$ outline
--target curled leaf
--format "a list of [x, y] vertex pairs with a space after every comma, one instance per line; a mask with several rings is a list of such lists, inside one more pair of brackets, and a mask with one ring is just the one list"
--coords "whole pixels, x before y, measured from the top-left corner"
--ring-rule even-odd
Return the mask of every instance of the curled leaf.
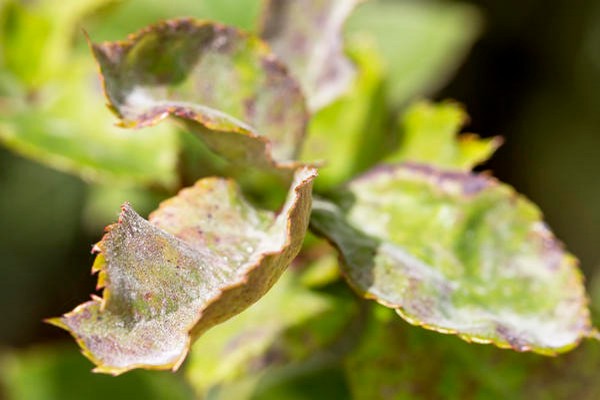
[[239, 164], [266, 167], [281, 164], [286, 167], [294, 158], [304, 135], [307, 116], [303, 97], [297, 84], [260, 39], [223, 25], [187, 19], [174, 19], [151, 26], [131, 36], [126, 41], [91, 45], [99, 64], [109, 105], [121, 119], [121, 126], [137, 128], [154, 125], [171, 115], [183, 122], [188, 129], [198, 134], [212, 150]]
[[95, 371], [116, 374], [135, 368], [162, 369], [177, 369], [187, 354], [191, 342], [207, 329], [242, 311], [266, 293], [297, 254], [301, 246], [310, 214], [312, 181], [317, 173], [311, 167], [298, 170], [284, 207], [279, 214], [255, 209], [243, 199], [237, 187], [230, 181], [218, 178], [203, 179], [164, 203], [146, 221], [128, 206], [124, 206], [118, 223], [109, 227], [108, 234], [94, 247], [99, 253], [92, 269], [99, 272], [98, 288], [104, 287], [103, 298], [94, 297], [65, 315], [50, 322], [71, 332], [87, 357], [97, 365]]
[[575, 257], [567, 253], [542, 221], [540, 211], [526, 199], [514, 193], [513, 189], [484, 175], [456, 172], [447, 172], [418, 164], [406, 164], [376, 169], [351, 182], [336, 204], [320, 201], [315, 203], [311, 225], [340, 249], [344, 273], [351, 286], [362, 295], [394, 309], [410, 323], [445, 333], [453, 333], [468, 341], [495, 344], [500, 347], [549, 354], [566, 351], [592, 333], [585, 291]]
[[487, 138], [483, 139], [474, 134], [467, 134], [457, 135], [468, 119], [468, 115], [460, 104], [448, 101], [437, 104], [423, 101], [413, 104], [401, 118], [402, 136], [399, 150], [390, 156], [387, 161], [406, 161], [424, 163], [439, 167], [469, 171], [477, 165], [488, 160], [503, 141], [500, 137]]
[[311, 110], [315, 111], [330, 103], [346, 91], [354, 78], [355, 73], [353, 65], [344, 55], [342, 29], [344, 22], [360, 0], [270, 0], [266, 2], [262, 18], [261, 36], [270, 43], [274, 51], [286, 64], [294, 75], [301, 83]]

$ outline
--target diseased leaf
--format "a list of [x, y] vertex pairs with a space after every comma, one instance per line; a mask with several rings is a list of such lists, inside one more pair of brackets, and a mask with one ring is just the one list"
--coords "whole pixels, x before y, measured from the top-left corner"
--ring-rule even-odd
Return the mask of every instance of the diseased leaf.
[[301, 285], [295, 271], [288, 270], [270, 292], [256, 304], [237, 316], [207, 332], [194, 344], [186, 370], [187, 377], [201, 398], [209, 393], [213, 399], [253, 398], [261, 391], [287, 380], [292, 380], [306, 371], [308, 365], [316, 367], [324, 361], [322, 351], [330, 351], [335, 342], [345, 336], [351, 318], [356, 312], [355, 305], [348, 296], [334, 296], [309, 290]]
[[104, 288], [103, 299], [95, 297], [62, 317], [48, 321], [71, 332], [82, 348], [85, 355], [97, 365], [95, 371], [116, 374], [135, 368], [162, 369], [177, 369], [187, 354], [191, 342], [209, 328], [241, 312], [267, 292], [299, 251], [305, 232], [311, 205], [311, 186], [316, 173], [313, 168], [302, 168], [297, 172], [285, 205], [279, 214], [255, 209], [243, 199], [233, 182], [218, 178], [199, 180], [194, 187], [181, 191], [177, 196], [166, 201], [146, 221], [125, 204], [117, 224], [111, 226], [105, 236], [95, 247], [98, 254], [92, 270], [98, 272], [98, 288]]
[[336, 205], [328, 202], [315, 202], [311, 223], [314, 229], [330, 239], [341, 252], [344, 274], [353, 288], [362, 295], [394, 309], [410, 323], [445, 333], [453, 333], [468, 341], [495, 344], [500, 347], [546, 354], [553, 354], [570, 349], [591, 332], [586, 296], [576, 259], [566, 252], [542, 221], [540, 211], [526, 199], [516, 194], [513, 189], [486, 176], [459, 172], [449, 172], [418, 164], [406, 164], [378, 168], [349, 183]]
[[394, 1], [370, 0], [359, 7], [348, 20], [347, 30], [351, 32], [362, 32], [373, 37], [377, 41], [379, 49], [386, 63], [388, 78], [389, 98], [396, 105], [402, 105], [419, 97], [430, 95], [447, 81], [466, 56], [479, 33], [481, 22], [481, 18], [476, 8], [469, 5], [455, 2], [398, 0]]
[[139, 128], [154, 125], [169, 116], [176, 117], [188, 129], [198, 134], [214, 152], [240, 164], [270, 168], [275, 165], [289, 167], [303, 138], [307, 117], [303, 96], [296, 82], [259, 39], [227, 26], [190, 19], [175, 19], [148, 27], [120, 42], [93, 44], [92, 48], [104, 79], [104, 88], [111, 107], [119, 117], [121, 126]]
[[399, 150], [386, 159], [391, 162], [406, 161], [424, 163], [442, 168], [457, 169], [469, 171], [475, 166], [487, 160], [499, 146], [502, 140], [498, 137], [483, 139], [474, 134], [457, 135], [460, 130], [467, 120], [468, 116], [462, 107], [455, 103], [449, 101], [437, 104], [426, 102], [417, 102], [409, 108], [401, 119], [403, 133]]
[[344, 22], [360, 0], [267, 0], [262, 17], [261, 37], [268, 41], [277, 55], [281, 58], [290, 69], [292, 74], [299, 80], [306, 95], [310, 110], [314, 112], [330, 103], [346, 91], [354, 78], [354, 68], [344, 54], [343, 42], [341, 33]]

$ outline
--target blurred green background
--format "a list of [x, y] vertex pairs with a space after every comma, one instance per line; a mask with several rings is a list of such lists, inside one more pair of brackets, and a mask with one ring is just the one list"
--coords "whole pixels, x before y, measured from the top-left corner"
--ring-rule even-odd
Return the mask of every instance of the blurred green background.
[[[79, 124], [64, 130], [63, 138], [78, 137], [74, 152], [89, 152], [83, 173], [60, 157], [19, 144], [14, 138], [15, 129], [36, 131], [36, 118], [54, 112], [39, 105], [47, 95], [69, 89], [67, 82], [78, 76], [99, 95], [99, 86], [94, 77], [77, 74], [92, 62], [81, 29], [85, 29], [94, 41], [119, 39], [147, 24], [172, 16], [210, 17], [251, 30], [259, 8], [256, 0], [145, 0], [66, 2], [0, 0], [0, 129], [5, 131], [0, 151], [0, 311], [3, 323], [0, 332], [0, 369], [3, 395], [14, 399], [103, 398], [190, 398], [193, 393], [181, 374], [134, 372], [118, 378], [90, 375], [91, 364], [81, 356], [65, 333], [41, 322], [43, 318], [59, 315], [87, 299], [96, 282], [89, 272], [92, 261], [91, 244], [100, 239], [102, 227], [115, 220], [119, 204], [128, 199], [144, 216], [177, 185], [171, 176], [178, 137], [156, 130], [149, 148], [160, 148], [163, 153], [104, 171], [94, 165], [96, 159], [119, 157], [103, 154], [101, 133], [83, 133], [80, 128], [98, 129], [113, 120], [98, 96], [85, 107], [86, 98], [75, 98], [63, 120], [79, 114]], [[580, 258], [595, 312], [600, 305], [600, 1], [482, 0], [463, 1], [389, 0], [358, 11], [348, 25], [348, 36], [359, 30], [375, 30], [382, 59], [388, 60], [390, 102], [386, 106], [398, 112], [411, 100], [426, 97], [440, 100], [450, 98], [463, 102], [472, 118], [465, 130], [487, 136], [502, 135], [506, 142], [482, 170], [487, 169], [541, 206], [547, 222], [571, 252]], [[403, 340], [430, 343], [439, 363], [453, 363], [464, 369], [488, 366], [497, 379], [483, 379], [475, 372], [466, 375], [481, 391], [463, 391], [454, 380], [465, 379], [464, 371], [428, 371], [442, 389], [428, 393], [418, 377], [399, 371], [397, 378], [417, 382], [408, 393], [416, 397], [498, 398], [536, 395], [540, 398], [600, 398], [600, 389], [593, 376], [600, 362], [599, 346], [591, 343], [557, 360], [514, 354], [481, 346], [471, 347], [455, 338], [424, 332], [395, 320], [408, 332]], [[312, 395], [306, 388], [313, 385], [310, 376], [289, 392], [271, 392], [275, 398], [328, 398], [349, 395], [342, 388], [352, 378], [333, 371], [323, 372], [330, 382]], [[389, 363], [396, 369], [413, 368], [428, 352], [423, 351]], [[134, 138], [120, 147], [130, 154], [136, 153], [140, 145]], [[64, 142], [58, 137], [35, 139], [51, 148]], [[50, 34], [66, 23], [65, 44]], [[141, 189], [139, 183], [158, 176], [155, 182]], [[52, 53], [44, 54], [43, 46], [51, 46]], [[17, 123], [10, 116], [23, 112]], [[514, 394], [527, 383], [529, 390]], [[22, 97], [25, 105], [10, 102]], [[124, 175], [123, 170], [139, 172]]]

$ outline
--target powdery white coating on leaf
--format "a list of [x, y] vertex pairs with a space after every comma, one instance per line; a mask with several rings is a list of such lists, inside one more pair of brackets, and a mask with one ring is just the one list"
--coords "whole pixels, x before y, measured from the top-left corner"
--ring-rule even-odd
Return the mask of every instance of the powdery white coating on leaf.
[[261, 40], [228, 26], [189, 19], [174, 19], [151, 26], [129, 37], [126, 41], [92, 44], [92, 49], [99, 65], [109, 106], [120, 117], [120, 126], [138, 128], [154, 125], [170, 116], [184, 123], [186, 128], [200, 136], [212, 150], [234, 162], [265, 167], [282, 166], [294, 168], [291, 164], [304, 137], [307, 118], [305, 102], [297, 82], [293, 79]]
[[292, 73], [301, 83], [307, 98], [311, 111], [317, 111], [335, 100], [347, 90], [355, 76], [355, 68], [344, 54], [342, 30], [345, 21], [360, 0], [268, 0], [263, 11], [261, 35], [272, 46], [274, 51], [286, 64]]
[[349, 183], [340, 207], [316, 201], [312, 225], [338, 247], [341, 253], [344, 273], [351, 286], [362, 295], [394, 309], [410, 323], [444, 333], [453, 333], [468, 341], [494, 344], [519, 351], [533, 351], [544, 354], [553, 354], [573, 348], [582, 338], [592, 334], [586, 296], [576, 259], [566, 252], [541, 220], [541, 214], [537, 208], [510, 188], [486, 176], [460, 172], [445, 172], [425, 165], [406, 164], [378, 168]]
[[73, 333], [85, 355], [97, 365], [96, 371], [117, 374], [134, 368], [177, 369], [187, 354], [191, 342], [207, 329], [242, 311], [266, 293], [297, 254], [301, 246], [310, 214], [312, 181], [317, 173], [311, 167], [297, 171], [287, 200], [279, 214], [255, 209], [245, 201], [234, 182], [218, 178], [203, 179], [164, 203], [146, 221], [125, 204], [118, 223], [109, 227], [106, 235], [94, 248], [99, 252], [93, 270], [99, 272], [98, 287], [104, 287], [103, 298], [95, 297], [62, 317], [49, 321]]

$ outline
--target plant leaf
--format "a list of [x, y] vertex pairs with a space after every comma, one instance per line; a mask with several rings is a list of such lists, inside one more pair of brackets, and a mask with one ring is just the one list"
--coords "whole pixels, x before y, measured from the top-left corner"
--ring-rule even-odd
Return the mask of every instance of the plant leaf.
[[143, 136], [114, 126], [113, 119], [103, 106], [105, 102], [99, 88], [95, 83], [96, 78], [91, 60], [74, 57], [69, 65], [69, 75], [62, 80], [54, 80], [38, 94], [39, 100], [32, 104], [23, 103], [17, 96], [8, 99], [0, 113], [0, 141], [11, 149], [25, 156], [57, 169], [77, 174], [90, 181], [152, 184], [171, 189], [176, 183], [175, 169], [177, 150], [177, 138], [168, 126], [157, 126], [147, 130]]
[[138, 128], [154, 125], [169, 116], [175, 117], [203, 139], [213, 151], [243, 165], [270, 167], [282, 165], [289, 167], [303, 138], [307, 117], [303, 97], [297, 84], [259, 39], [227, 26], [190, 19], [175, 19], [156, 24], [140, 31], [122, 42], [93, 44], [92, 49], [100, 67], [110, 108], [118, 115], [122, 126]]
[[394, 105], [403, 105], [416, 98], [429, 95], [446, 83], [463, 60], [479, 34], [481, 23], [481, 16], [476, 8], [468, 4], [440, 1], [393, 1], [371, 0], [360, 6], [347, 22], [347, 31], [364, 33], [374, 38], [383, 57], [387, 62], [389, 96]]
[[349, 283], [359, 293], [395, 310], [410, 323], [441, 332], [457, 334], [465, 340], [481, 343], [493, 343], [500, 347], [549, 354], [566, 351], [591, 334], [591, 329], [586, 296], [576, 259], [565, 251], [541, 220], [541, 214], [536, 207], [509, 187], [486, 176], [459, 172], [449, 172], [418, 164], [406, 164], [378, 168], [349, 183], [336, 205], [328, 202], [315, 202], [311, 223], [313, 228], [328, 238], [341, 251], [344, 273]]
[[194, 344], [186, 370], [186, 376], [201, 398], [209, 393], [215, 398], [249, 398], [267, 386], [287, 380], [306, 370], [305, 363], [314, 358], [319, 351], [330, 351], [334, 342], [343, 336], [356, 309], [355, 304], [349, 296], [336, 296], [309, 290], [301, 284], [295, 271], [287, 270], [277, 284], [265, 297], [242, 313], [206, 333]]
[[401, 120], [403, 133], [399, 150], [386, 159], [392, 162], [407, 161], [427, 164], [438, 167], [469, 171], [475, 166], [487, 160], [501, 144], [502, 140], [498, 137], [483, 139], [474, 134], [465, 134], [456, 136], [469, 117], [459, 104], [447, 101], [437, 104], [424, 101], [413, 104], [406, 112]]
[[360, 0], [268, 0], [265, 5], [262, 16], [261, 37], [268, 41], [277, 55], [285, 62], [293, 74], [301, 83], [311, 111], [315, 111], [330, 103], [346, 91], [354, 78], [355, 71], [351, 63], [344, 55], [342, 29], [344, 22]]
[[350, 37], [347, 43], [348, 52], [357, 68], [357, 77], [350, 86], [348, 92], [333, 103], [315, 113], [309, 122], [308, 135], [301, 154], [301, 160], [312, 162], [323, 159], [324, 165], [319, 171], [319, 178], [315, 184], [315, 189], [326, 188], [345, 182], [358, 172], [363, 171], [378, 161], [381, 156], [381, 150], [387, 149], [385, 137], [388, 131], [385, 127], [387, 122], [386, 98], [382, 90], [383, 80], [383, 61], [379, 56], [372, 41], [359, 35]]
[[187, 354], [191, 342], [209, 328], [242, 311], [266, 293], [299, 251], [310, 215], [312, 181], [317, 173], [313, 168], [302, 168], [297, 172], [285, 205], [279, 214], [255, 209], [244, 200], [233, 182], [218, 178], [203, 179], [164, 203], [146, 221], [125, 204], [117, 224], [111, 226], [105, 236], [94, 248], [99, 253], [92, 269], [99, 272], [98, 288], [104, 287], [103, 299], [96, 297], [61, 317], [50, 322], [71, 332], [80, 345], [85, 355], [97, 365], [95, 370], [116, 375], [134, 368], [163, 369], [177, 369]]
[[[352, 391], [352, 399], [466, 399], [551, 399], [556, 398], [597, 399], [600, 394], [600, 384], [597, 378], [597, 367], [600, 360], [600, 343], [590, 340], [583, 343], [574, 351], [556, 358], [504, 351], [492, 346], [473, 346], [454, 338], [403, 324], [389, 308], [377, 307], [371, 319], [366, 323], [367, 327], [360, 344], [345, 360], [346, 375]], [[406, 368], [409, 364], [416, 368]], [[435, 376], [435, 385], [431, 382]]]

